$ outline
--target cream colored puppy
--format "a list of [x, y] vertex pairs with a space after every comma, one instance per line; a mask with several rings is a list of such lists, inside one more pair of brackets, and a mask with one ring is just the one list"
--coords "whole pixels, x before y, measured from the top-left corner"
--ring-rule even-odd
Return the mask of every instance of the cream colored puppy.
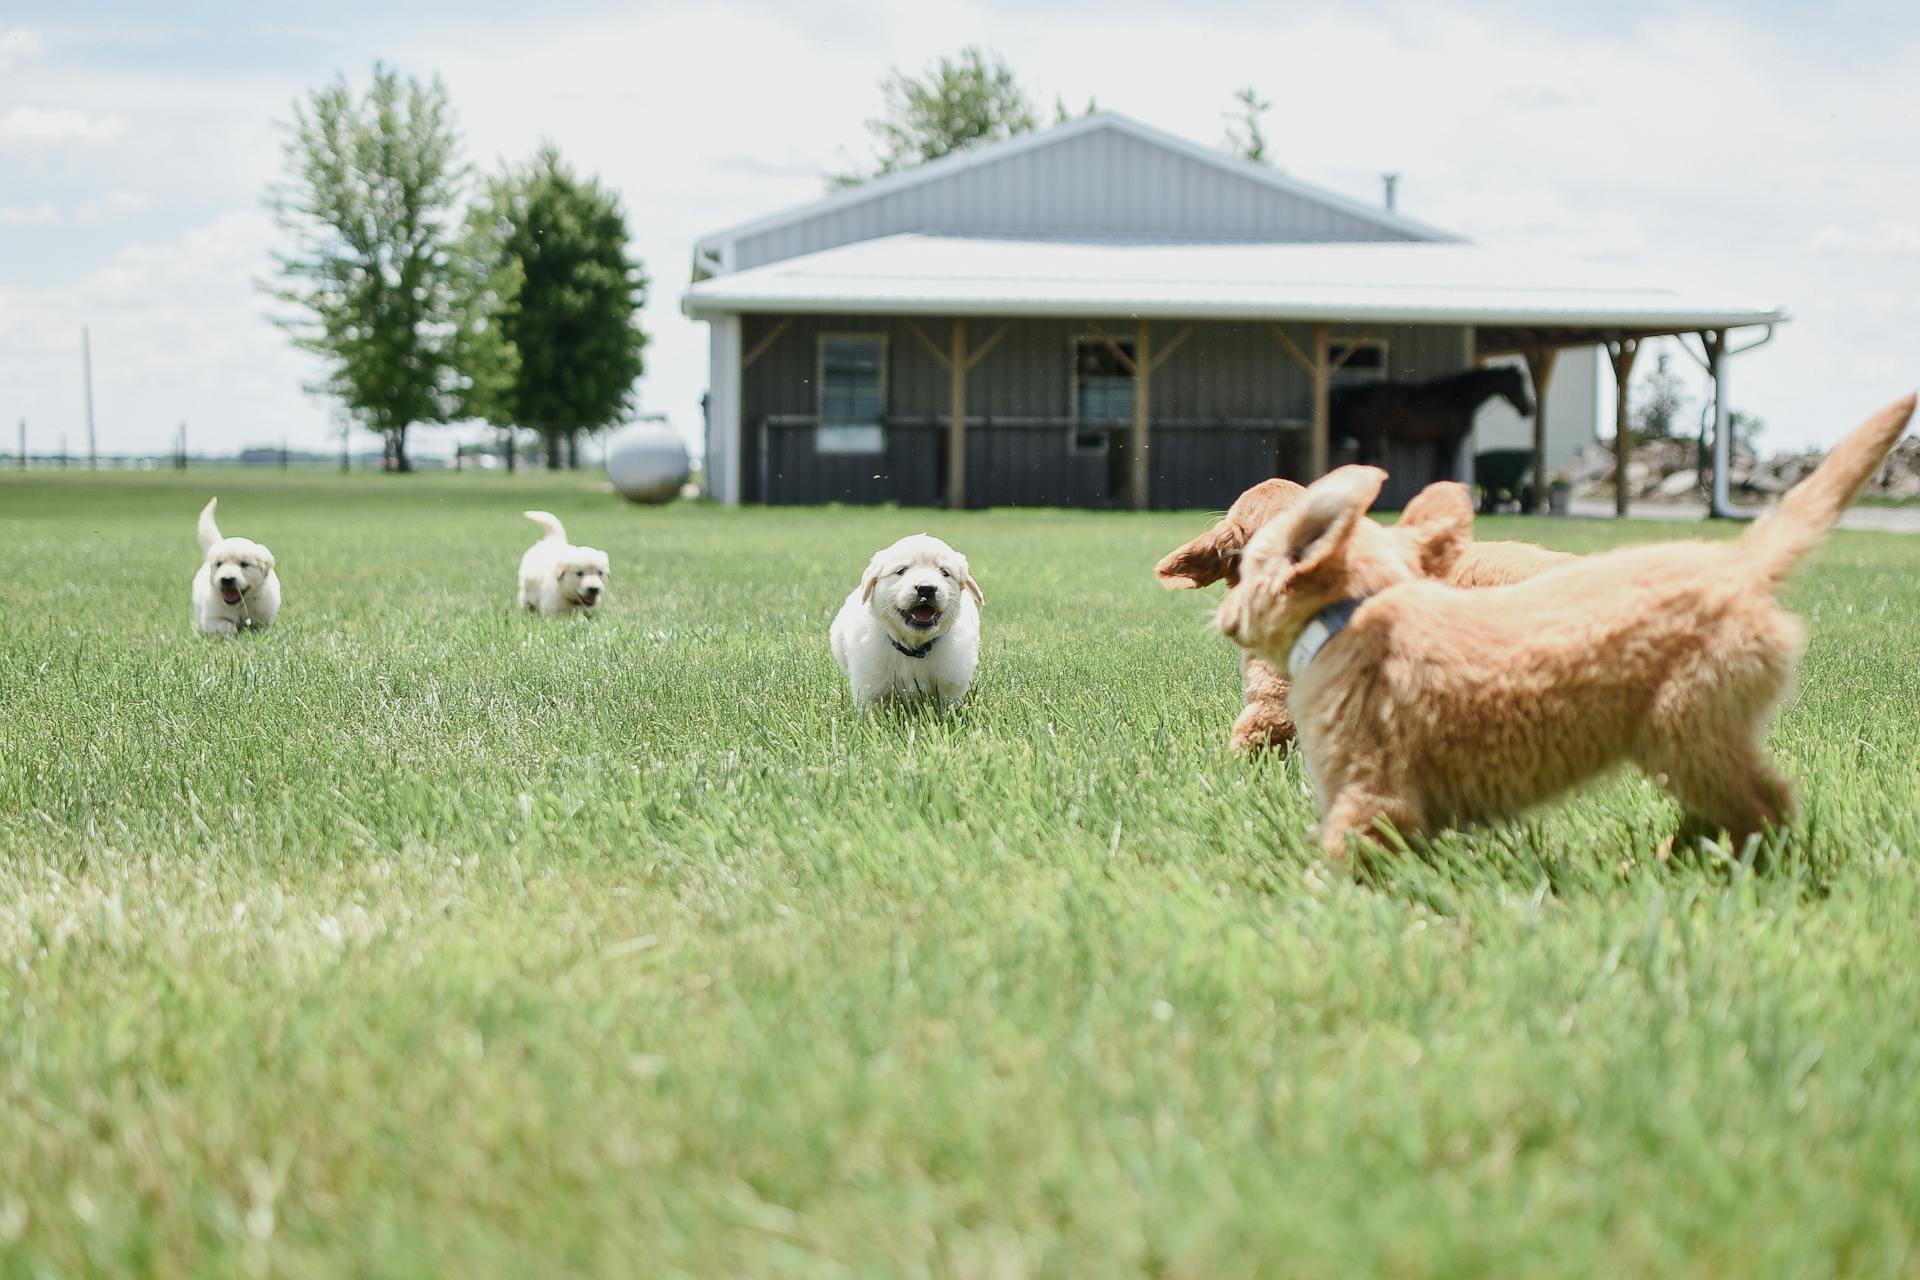
[[215, 522], [216, 498], [209, 501], [199, 516], [198, 533], [204, 560], [192, 579], [192, 617], [197, 631], [213, 635], [229, 635], [241, 630], [266, 628], [273, 622], [281, 604], [281, 589], [273, 556], [265, 546], [244, 538], [223, 538]]
[[595, 548], [569, 544], [561, 522], [549, 512], [533, 510], [522, 514], [545, 530], [545, 536], [524, 554], [519, 568], [519, 604], [544, 616], [591, 613], [604, 597], [610, 575], [608, 554]]
[[977, 663], [980, 634], [979, 608], [985, 601], [964, 557], [939, 538], [920, 533], [900, 540], [872, 557], [857, 588], [850, 593], [831, 626], [830, 643], [836, 662], [848, 677], [855, 706], [863, 710], [888, 697], [934, 697], [949, 705], [957, 704], [967, 693]]

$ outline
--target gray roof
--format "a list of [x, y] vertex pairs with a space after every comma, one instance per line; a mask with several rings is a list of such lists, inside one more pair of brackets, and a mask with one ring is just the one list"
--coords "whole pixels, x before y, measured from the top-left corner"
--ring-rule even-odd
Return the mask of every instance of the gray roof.
[[977, 145], [901, 172], [705, 236], [696, 244], [695, 279], [742, 270], [851, 243], [905, 232], [965, 236], [1174, 242], [1319, 243], [1358, 241], [1447, 241], [1457, 236], [1107, 111], [999, 142]]

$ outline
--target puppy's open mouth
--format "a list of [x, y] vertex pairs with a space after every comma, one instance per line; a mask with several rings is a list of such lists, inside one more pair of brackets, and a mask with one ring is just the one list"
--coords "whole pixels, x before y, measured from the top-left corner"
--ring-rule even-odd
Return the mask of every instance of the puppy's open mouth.
[[599, 597], [596, 595], [585, 595], [580, 598], [580, 604], [587, 608], [592, 608], [597, 605]]
[[242, 592], [237, 588], [223, 585], [220, 589], [223, 601], [230, 606], [239, 604], [242, 599]]
[[901, 609], [901, 615], [910, 627], [923, 630], [936, 626], [941, 616], [939, 608], [930, 603], [921, 603], [909, 609]]

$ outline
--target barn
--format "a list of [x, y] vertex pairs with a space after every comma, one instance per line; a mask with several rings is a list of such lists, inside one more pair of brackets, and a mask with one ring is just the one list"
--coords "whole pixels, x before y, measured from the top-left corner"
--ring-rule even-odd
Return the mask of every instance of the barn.
[[[1389, 503], [1441, 473], [1470, 478], [1483, 432], [1517, 433], [1541, 473], [1592, 437], [1593, 353], [1617, 385], [1620, 416], [1638, 345], [1654, 336], [1695, 335], [1696, 357], [1714, 373], [1724, 441], [1726, 366], [1734, 331], [1780, 323], [1778, 308], [1694, 296], [1590, 264], [1552, 261], [1480, 247], [1381, 205], [1363, 203], [1108, 112], [962, 152], [701, 238], [682, 310], [711, 327], [706, 466], [708, 492], [725, 502], [1220, 508], [1251, 483], [1276, 475], [1306, 480], [1356, 455], [1356, 440], [1335, 425], [1339, 404], [1373, 383], [1425, 383], [1505, 360], [1523, 366], [1540, 412], [1474, 431], [1444, 460], [1394, 438], [1374, 455], [1396, 476]], [[1555, 369], [1586, 370], [1587, 394], [1554, 394]]]

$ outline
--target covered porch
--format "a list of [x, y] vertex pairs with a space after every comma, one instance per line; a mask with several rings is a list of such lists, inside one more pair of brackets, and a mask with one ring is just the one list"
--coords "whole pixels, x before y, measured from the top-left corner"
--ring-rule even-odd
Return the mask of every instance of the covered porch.
[[[1417, 332], [1447, 344], [1446, 363], [1424, 368], [1447, 373], [1502, 354], [1523, 356], [1538, 393], [1551, 383], [1556, 354], [1570, 346], [1604, 345], [1614, 372], [1620, 474], [1631, 458], [1629, 381], [1642, 343], [1660, 336], [1679, 336], [1716, 382], [1716, 457], [1727, 450], [1727, 360], [1759, 342], [1734, 343], [1736, 330], [1770, 329], [1786, 317], [1775, 307], [1745, 305], [1622, 280], [1615, 271], [1447, 243], [1185, 244], [966, 238], [905, 234], [847, 245], [697, 282], [684, 300], [687, 314], [712, 322], [713, 387], [709, 412], [717, 490], [726, 501], [744, 500], [748, 436], [776, 417], [745, 403], [744, 380], [799, 320], [810, 316], [889, 323], [940, 383], [936, 402], [887, 407], [896, 417], [938, 420], [940, 435], [939, 499], [953, 508], [974, 505], [980, 452], [969, 437], [994, 421], [1054, 416], [979, 405], [981, 386], [1032, 357], [1007, 339], [1023, 321], [1062, 321], [1105, 349], [1132, 385], [1119, 457], [1124, 504], [1141, 510], [1156, 502], [1156, 454], [1181, 447], [1181, 425], [1210, 420], [1162, 385], [1199, 346], [1194, 335], [1230, 326], [1235, 350], [1235, 375], [1256, 378], [1277, 365], [1305, 382], [1304, 404], [1276, 396], [1245, 416], [1298, 433], [1300, 480], [1323, 475], [1333, 460], [1331, 396], [1344, 366], [1394, 332]], [[1543, 478], [1547, 422], [1535, 415], [1536, 475]], [[1716, 466], [1716, 495], [1724, 498], [1726, 466]]]

